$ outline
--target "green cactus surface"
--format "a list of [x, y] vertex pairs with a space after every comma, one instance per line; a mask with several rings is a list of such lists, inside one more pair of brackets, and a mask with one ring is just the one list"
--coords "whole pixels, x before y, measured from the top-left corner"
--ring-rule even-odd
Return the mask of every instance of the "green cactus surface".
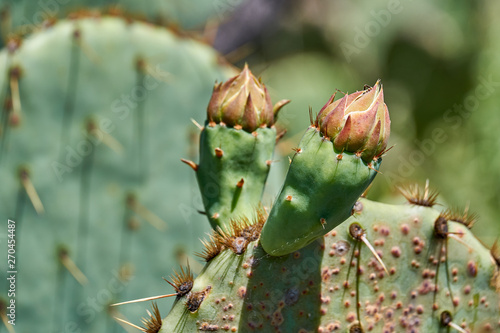
[[207, 108], [207, 118], [206, 125], [202, 130], [200, 141], [200, 164], [198, 165], [191, 161], [182, 160], [195, 170], [205, 209], [206, 214], [214, 229], [231, 227], [232, 219], [239, 218], [259, 207], [272, 161], [275, 144], [279, 137], [276, 133], [275, 123], [279, 110], [290, 101], [284, 99], [272, 106], [271, 98], [264, 84], [252, 74], [246, 65], [240, 74], [231, 78], [225, 82], [215, 83], [211, 99]]
[[214, 124], [212, 127], [208, 122], [201, 134], [200, 143], [200, 162], [196, 173], [207, 215], [214, 228], [228, 226], [231, 219], [246, 215], [250, 211], [254, 210], [259, 206], [267, 176], [270, 168], [276, 139], [276, 128], [258, 128], [252, 133], [239, 129]]
[[382, 160], [380, 158], [369, 166], [356, 153], [345, 153], [334, 149], [332, 142], [323, 138], [317, 129], [311, 126], [305, 134], [296, 151], [282, 189], [272, 209], [268, 220], [262, 232], [261, 242], [267, 253], [274, 255], [282, 255], [290, 253], [303, 247], [315, 239], [323, 235], [350, 216], [353, 206], [360, 195], [364, 192], [375, 176]]
[[[454, 332], [453, 324], [467, 332], [494, 332], [500, 329], [498, 282], [499, 269], [488, 249], [483, 246], [463, 224], [449, 220], [433, 208], [414, 205], [389, 205], [362, 199], [356, 203], [353, 216], [321, 238], [302, 249], [285, 256], [275, 257], [268, 255], [257, 241], [251, 242], [244, 254], [238, 255], [227, 249], [210, 261], [194, 282], [192, 293], [209, 290], [196, 312], [185, 309], [190, 296], [180, 297], [169, 314], [163, 321], [160, 332], [224, 331], [237, 332]], [[387, 268], [387, 272], [369, 249], [361, 240], [353, 238], [351, 230], [359, 224], [364, 231], [364, 236], [373, 246]], [[437, 227], [444, 219], [448, 234], [440, 233]], [[443, 323], [441, 317], [447, 317], [449, 322]]]
[[[185, 185], [190, 173], [178, 160], [190, 153], [190, 139], [199, 132], [189, 118], [202, 119], [213, 83], [234, 73], [208, 45], [178, 35], [167, 29], [123, 18], [102, 16], [61, 21], [41, 29], [23, 40], [14, 40], [0, 54], [0, 100], [1, 110], [0, 163], [0, 216], [17, 221], [17, 313], [16, 332], [110, 332], [122, 330], [111, 316], [134, 318], [134, 307], [108, 309], [108, 305], [119, 299], [155, 293], [154, 281], [171, 273], [166, 267], [176, 267], [178, 248], [200, 249], [202, 245], [194, 241], [210, 229], [195, 210], [202, 207], [192, 199], [192, 186]], [[7, 231], [6, 226], [0, 233], [4, 249]], [[1, 278], [0, 287], [6, 291], [7, 279]]]

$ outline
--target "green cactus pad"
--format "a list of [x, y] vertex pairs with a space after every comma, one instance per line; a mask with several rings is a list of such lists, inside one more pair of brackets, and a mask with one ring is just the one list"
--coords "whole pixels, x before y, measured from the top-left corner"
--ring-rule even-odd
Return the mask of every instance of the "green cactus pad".
[[[9, 217], [17, 221], [18, 292], [16, 296], [18, 320], [15, 332], [112, 332], [121, 329], [111, 317], [126, 315], [131, 321], [143, 306], [137, 305], [107, 309], [110, 303], [158, 293], [157, 284], [178, 265], [176, 257], [179, 247], [190, 253], [202, 248], [197, 239], [210, 229], [196, 211], [202, 204], [190, 199], [197, 191], [196, 184], [185, 184], [190, 172], [177, 160], [189, 153], [189, 137], [197, 134], [196, 127], [189, 123], [190, 118], [203, 119], [213, 83], [235, 74], [226, 66], [219, 64], [219, 55], [208, 46], [188, 38], [181, 38], [167, 29], [114, 17], [63, 20], [28, 37], [16, 52], [0, 51], [0, 104], [1, 108], [0, 167], [0, 215], [5, 221]], [[19, 167], [24, 168], [46, 211], [38, 216], [19, 177]], [[18, 83], [21, 109], [13, 109], [6, 100], [15, 96], [15, 81], [7, 74], [11, 68], [20, 68]], [[62, 263], [70, 258], [89, 280], [85, 286], [79, 285]], [[5, 227], [0, 232], [3, 245], [7, 231]], [[5, 290], [6, 280], [2, 277], [0, 287]], [[159, 307], [170, 306], [167, 300]]]
[[259, 206], [270, 167], [276, 139], [276, 128], [259, 128], [252, 133], [242, 130], [219, 125], [211, 125], [207, 123], [201, 134], [200, 143], [200, 162], [196, 173], [206, 212], [213, 228], [220, 227], [228, 227], [231, 219], [249, 215]]
[[261, 241], [263, 247], [269, 254], [277, 256], [288, 254], [305, 246], [317, 238], [323, 235], [351, 216], [352, 207], [374, 178], [381, 163], [380, 158], [369, 166], [356, 154], [339, 152], [335, 150], [331, 141], [323, 139], [316, 128], [311, 127], [305, 134], [298, 147], [290, 167], [282, 189], [272, 209], [262, 232]]
[[[361, 199], [356, 204], [355, 214], [326, 235], [302, 249], [286, 256], [274, 257], [267, 254], [256, 242], [250, 243], [245, 253], [239, 256], [228, 249], [209, 262], [202, 273], [195, 279], [193, 291], [209, 290], [198, 309], [193, 312], [186, 310], [186, 298], [180, 298], [163, 322], [160, 333], [205, 331], [256, 332], [454, 332], [453, 328], [443, 325], [440, 318], [444, 314], [451, 313], [451, 323], [462, 327], [468, 332], [494, 332], [500, 329], [499, 295], [496, 291], [499, 271], [489, 252], [463, 224], [447, 221], [448, 231], [460, 240], [449, 237], [441, 238], [436, 235], [435, 222], [441, 213], [431, 208], [405, 205], [388, 205]], [[388, 269], [388, 275], [365, 244], [351, 237], [349, 229], [355, 221], [365, 229], [365, 237], [374, 247]]]

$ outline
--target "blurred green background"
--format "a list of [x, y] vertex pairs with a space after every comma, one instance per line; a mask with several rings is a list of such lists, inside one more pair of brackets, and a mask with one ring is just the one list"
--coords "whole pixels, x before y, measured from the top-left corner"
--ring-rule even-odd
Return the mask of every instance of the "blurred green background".
[[[385, 98], [392, 120], [391, 146], [368, 197], [383, 202], [404, 203], [394, 185], [418, 182], [423, 186], [426, 180], [440, 193], [438, 209], [469, 206], [480, 218], [472, 230], [489, 247], [500, 234], [500, 43], [499, 1], [494, 0], [471, 1], [459, 0], [358, 0], [321, 1], [317, 0], [163, 0], [143, 2], [128, 0], [54, 0], [28, 1], [0, 0], [0, 20], [1, 46], [13, 35], [28, 36], [48, 19], [66, 17], [75, 10], [120, 11], [155, 25], [172, 27], [181, 35], [195, 36], [222, 54], [227, 69], [232, 65], [241, 68], [245, 62], [267, 85], [274, 101], [285, 98], [293, 100], [280, 114], [278, 126], [289, 131], [279, 144], [264, 203], [270, 205], [285, 175], [289, 155], [309, 123], [309, 106], [316, 113], [337, 89], [346, 93], [362, 89], [365, 84], [372, 85], [380, 78], [384, 86]], [[169, 130], [176, 132], [175, 140], [184, 142], [171, 156], [164, 186], [156, 186], [146, 196], [158, 216], [169, 223], [169, 230], [162, 233], [144, 227], [134, 246], [151, 249], [164, 238], [166, 243], [153, 257], [134, 257], [137, 267], [152, 267], [151, 271], [141, 269], [120, 299], [171, 292], [158, 275], [168, 276], [176, 266], [200, 249], [198, 241], [209, 228], [203, 217], [192, 213], [202, 209], [194, 177], [190, 171], [171, 166], [181, 157], [196, 159], [196, 136], [189, 117], [202, 124], [212, 82], [230, 74], [208, 76], [208, 71], [196, 83], [196, 100], [178, 104], [191, 108], [173, 122], [160, 116], [149, 121], [156, 122], [162, 134], [155, 137], [167, 140]], [[120, 309], [131, 321], [138, 323], [146, 304]], [[110, 93], [111, 100], [130, 87], [100, 90], [102, 94]], [[169, 311], [172, 300], [164, 300], [159, 303], [163, 316]], [[35, 303], [28, 306], [27, 316], [43, 305]], [[192, 86], [183, 90], [174, 96], [190, 96]], [[36, 283], [36, 277], [29, 277], [29, 288], [37, 288]], [[166, 97], [162, 94], [150, 107], [160, 105]], [[154, 277], [145, 286], [142, 282], [141, 275]], [[14, 183], [14, 179], [0, 180], [0, 186]], [[0, 230], [0, 242], [5, 242], [5, 230]], [[179, 191], [178, 180], [183, 180], [186, 185]], [[154, 150], [151, 155], [161, 156], [165, 152]], [[182, 70], [197, 68], [186, 63]], [[116, 323], [112, 330], [123, 331]], [[201, 266], [192, 262], [195, 272]], [[0, 206], [10, 206], [6, 200]], [[26, 216], [36, 216], [31, 210]]]

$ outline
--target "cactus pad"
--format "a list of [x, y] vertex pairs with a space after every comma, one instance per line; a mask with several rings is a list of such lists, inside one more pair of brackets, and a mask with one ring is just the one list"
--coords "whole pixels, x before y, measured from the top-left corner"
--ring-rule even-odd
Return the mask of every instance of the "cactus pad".
[[[200, 243], [186, 239], [186, 228], [202, 219], [196, 212], [197, 205], [189, 201], [192, 195], [191, 187], [184, 182], [190, 174], [177, 160], [189, 153], [189, 138], [197, 128], [189, 123], [190, 117], [202, 120], [213, 83], [234, 73], [227, 66], [220, 64], [218, 55], [208, 46], [188, 38], [180, 37], [167, 29], [118, 17], [94, 17], [60, 21], [22, 40], [16, 40], [0, 53], [0, 103], [1, 107], [0, 166], [0, 215], [17, 221], [18, 278], [17, 309], [19, 320], [15, 331], [115, 331], [119, 328], [110, 315], [133, 317], [134, 307], [108, 310], [108, 305], [118, 299], [136, 297], [129, 289], [142, 295], [155, 293], [154, 283], [171, 272], [164, 267], [177, 267], [176, 252], [181, 248], [201, 249]], [[204, 225], [191, 230], [194, 241], [210, 228]], [[151, 269], [150, 262], [162, 263]], [[1, 286], [5, 289], [6, 281], [2, 279]]]
[[[248, 332], [454, 332], [450, 325], [458, 325], [465, 332], [493, 332], [500, 329], [498, 281], [499, 268], [489, 252], [463, 224], [447, 220], [439, 211], [429, 207], [406, 205], [399, 206], [383, 204], [361, 199], [356, 203], [354, 215], [324, 236], [303, 249], [282, 257], [270, 257], [257, 242], [251, 242], [244, 254], [238, 255], [228, 249], [211, 260], [194, 282], [193, 291], [210, 289], [196, 311], [186, 310], [186, 299], [179, 299], [170, 313], [163, 321], [161, 332], [213, 331]], [[374, 247], [388, 269], [388, 274], [365, 244], [352, 237], [349, 229], [354, 222], [363, 228], [365, 236]], [[442, 218], [446, 223], [449, 235], [436, 234], [436, 221]], [[448, 318], [448, 324], [442, 324], [441, 316]]]

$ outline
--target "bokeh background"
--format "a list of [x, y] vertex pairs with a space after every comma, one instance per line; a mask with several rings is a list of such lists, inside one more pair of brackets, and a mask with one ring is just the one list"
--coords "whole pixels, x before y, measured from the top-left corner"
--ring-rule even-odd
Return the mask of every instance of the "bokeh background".
[[[63, 244], [73, 253], [78, 252], [78, 224], [81, 219], [81, 199], [64, 202], [81, 192], [79, 172], [63, 183], [46, 184], [53, 173], [32, 174], [32, 180], [47, 208], [47, 214], [39, 216], [26, 198], [21, 209], [18, 202], [22, 191], [17, 174], [19, 163], [30, 158], [24, 156], [0, 160], [0, 219], [20, 218], [23, 241], [19, 248], [18, 325], [15, 332], [124, 332], [110, 316], [122, 316], [137, 324], [145, 313], [146, 303], [120, 307], [117, 313], [108, 310], [109, 303], [171, 292], [171, 287], [162, 281], [188, 259], [195, 274], [203, 267], [193, 254], [202, 249], [199, 241], [209, 230], [209, 225], [196, 211], [202, 209], [193, 172], [177, 161], [186, 156], [196, 161], [197, 132], [189, 118], [203, 124], [205, 108], [214, 81], [224, 79], [246, 63], [267, 85], [274, 101], [285, 98], [293, 100], [280, 114], [278, 126], [289, 131], [278, 145], [264, 203], [270, 205], [285, 175], [289, 155], [309, 123], [309, 106], [316, 113], [338, 88], [338, 94], [356, 91], [381, 79], [392, 122], [391, 145], [368, 197], [383, 202], [404, 203], [394, 186], [418, 182], [422, 187], [428, 178], [431, 188], [439, 190], [438, 209], [468, 207], [480, 217], [472, 231], [490, 247], [500, 234], [500, 23], [500, 3], [495, 0], [468, 1], [464, 0], [361, 0], [355, 1], [287, 0], [183, 0], [133, 1], [65, 0], [17, 1], [0, 0], [0, 45], [5, 46], [13, 37], [28, 39], [38, 34], [38, 27], [67, 17], [76, 11], [97, 16], [107, 13], [174, 30], [183, 40], [193, 37], [201, 41], [210, 54], [198, 62], [197, 54], [186, 58], [180, 50], [174, 61], [162, 59], [162, 53], [169, 54], [166, 39], [143, 39], [144, 50], [157, 42], [149, 60], [167, 72], [177, 71], [169, 85], [148, 95], [149, 121], [157, 126], [149, 133], [147, 154], [153, 166], [144, 180], [132, 171], [139, 152], [133, 144], [125, 152], [126, 160], [108, 158], [100, 151], [106, 172], [92, 181], [105, 185], [112, 180], [113, 190], [109, 197], [101, 196], [96, 184], [88, 202], [89, 244], [101, 244], [86, 256], [91, 259], [82, 270], [90, 279], [90, 286], [83, 288], [62, 267], [54, 249]], [[82, 65], [82, 77], [87, 77], [93, 93], [108, 107], [118, 95], [129, 92], [134, 83], [134, 73], [125, 79], [119, 75], [132, 67], [133, 53], [114, 62], [114, 67], [96, 71], [92, 64]], [[137, 195], [141, 204], [169, 226], [161, 232], [149, 225], [142, 214], [125, 210], [124, 199], [130, 191]], [[38, 81], [40, 100], [49, 105], [51, 101], [43, 89], [55, 73], [46, 70]], [[55, 147], [37, 150], [35, 160], [43, 164], [58, 158]], [[92, 319], [75, 311], [79, 306], [90, 307], [88, 299], [109, 294], [94, 306]], [[117, 138], [123, 142], [131, 141], [124, 127], [133, 128], [136, 117], [118, 124]], [[53, 129], [44, 127], [60, 120], [61, 113], [55, 113], [34, 128], [45, 135]], [[119, 267], [128, 272], [118, 277], [124, 287], [113, 293], [108, 292], [108, 282], [118, 275]], [[39, 45], [47, 64], [61, 61], [51, 54], [54, 44]], [[89, 103], [82, 97], [74, 112], [87, 119]], [[141, 225], [129, 235], [121, 229], [131, 219]], [[158, 301], [162, 316], [168, 314], [172, 299]], [[0, 229], [0, 245], [6, 253], [7, 227]], [[2, 83], [7, 81], [8, 64], [5, 60], [0, 65]], [[5, 279], [1, 278], [1, 301], [7, 301]], [[20, 138], [28, 137], [20, 127], [11, 131]], [[190, 52], [198, 53], [198, 47], [183, 46]], [[0, 262], [2, 274], [6, 272], [6, 259]], [[33, 113], [40, 106], [31, 101]], [[59, 78], [62, 94], [66, 83]], [[50, 208], [51, 197], [59, 202]], [[30, 145], [29, 141], [20, 140], [20, 145]], [[7, 145], [10, 156], [17, 154]], [[21, 98], [25, 96], [21, 79]], [[0, 323], [0, 332], [8, 330]], [[127, 52], [126, 42], [120, 49]], [[81, 266], [76, 254], [73, 259]]]

